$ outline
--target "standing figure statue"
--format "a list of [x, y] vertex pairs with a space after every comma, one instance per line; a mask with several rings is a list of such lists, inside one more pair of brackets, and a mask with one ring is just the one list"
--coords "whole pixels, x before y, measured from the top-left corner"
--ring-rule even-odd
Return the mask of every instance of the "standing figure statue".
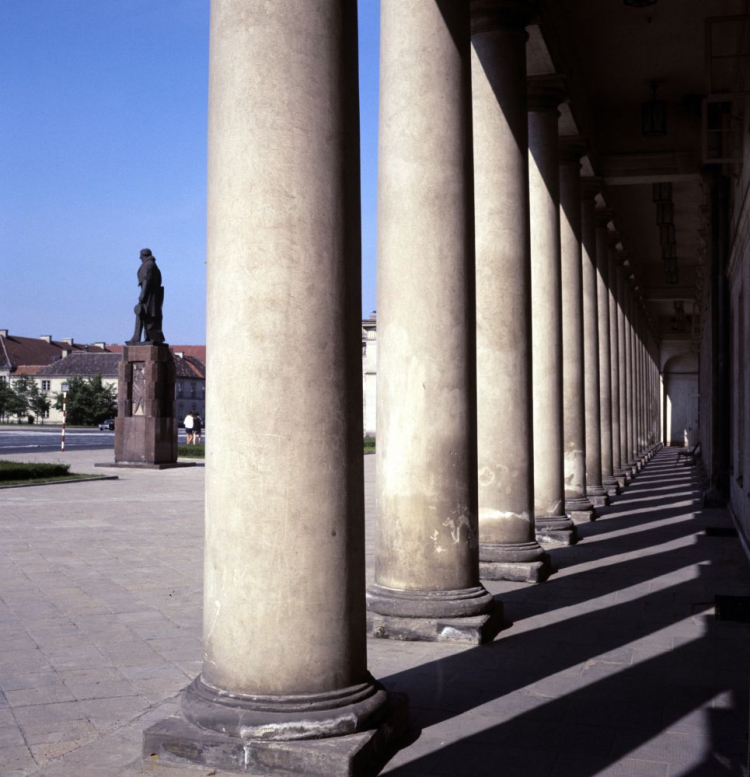
[[162, 329], [162, 309], [164, 294], [160, 270], [150, 249], [145, 248], [140, 251], [141, 266], [138, 271], [138, 283], [141, 289], [138, 303], [134, 309], [136, 316], [135, 331], [132, 339], [127, 342], [128, 345], [138, 345], [141, 341], [141, 335], [145, 333], [144, 344], [163, 344], [165, 339]]

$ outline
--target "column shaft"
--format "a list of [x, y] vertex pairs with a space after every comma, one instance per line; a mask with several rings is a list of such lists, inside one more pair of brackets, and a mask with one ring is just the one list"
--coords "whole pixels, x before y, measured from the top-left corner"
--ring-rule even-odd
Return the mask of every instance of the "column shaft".
[[595, 203], [595, 194], [601, 190], [601, 181], [595, 180], [584, 180], [581, 207], [582, 251], [582, 281], [583, 303], [584, 349], [585, 446], [586, 456], [586, 495], [593, 506], [605, 506], [608, 502], [607, 492], [602, 483], [602, 456], [599, 363], [599, 333], [596, 266], [597, 258]]
[[472, 2], [472, 73], [475, 173], [478, 405], [478, 433], [480, 568], [481, 576], [538, 579], [546, 574], [545, 554], [535, 540], [533, 482], [531, 312], [527, 112], [525, 62], [526, 24], [532, 4], [517, 2]]
[[[367, 728], [384, 708], [385, 692], [371, 680], [366, 664], [362, 439], [359, 170], [356, 2], [352, 0], [314, 0], [308, 13], [292, 15], [283, 4], [249, 5], [243, 0], [215, 0], [211, 7], [207, 252], [208, 379], [213, 387], [206, 400], [212, 428], [207, 450], [203, 671], [182, 697], [183, 715], [195, 725], [241, 741], [240, 748], [257, 739], [320, 738]], [[238, 389], [252, 375], [252, 391]], [[309, 342], [324, 344], [311, 354]]]
[[627, 340], [627, 319], [625, 311], [627, 288], [627, 278], [625, 269], [621, 264], [617, 270], [617, 282], [618, 304], [617, 308], [618, 326], [618, 337], [619, 383], [620, 387], [619, 400], [620, 437], [619, 442], [620, 446], [621, 466], [629, 478], [633, 475], [632, 464], [629, 457], [628, 438], [628, 420], [629, 416], [628, 393]]
[[[474, 315], [474, 269], [469, 5], [438, 6], [433, 0], [383, 0], [381, 7], [381, 88], [379, 145], [378, 286], [378, 479], [375, 584], [368, 589], [369, 628], [379, 636], [403, 635], [404, 623], [373, 616], [448, 618], [484, 614], [492, 608], [492, 598], [479, 584], [478, 553]], [[438, 630], [418, 630], [410, 638], [438, 639]]]
[[575, 520], [591, 520], [593, 516], [592, 504], [586, 496], [586, 435], [585, 404], [584, 337], [581, 232], [581, 202], [580, 159], [584, 151], [584, 146], [579, 139], [561, 139], [560, 196], [563, 336], [564, 463], [566, 510]]
[[636, 412], [635, 391], [636, 386], [634, 352], [634, 328], [633, 324], [634, 308], [634, 297], [630, 275], [630, 271], [628, 270], [625, 283], [626, 291], [625, 300], [626, 354], [627, 362], [626, 366], [627, 382], [627, 438], [628, 460], [637, 472], [638, 464], [635, 449]]
[[610, 321], [610, 337], [611, 393], [613, 473], [621, 489], [626, 483], [626, 474], [622, 464], [620, 436], [621, 436], [620, 411], [620, 362], [619, 331], [620, 327], [619, 318], [619, 275], [617, 261], [615, 257], [617, 253], [613, 248], [609, 254], [608, 260], [609, 280], [608, 294]]
[[562, 318], [559, 199], [558, 105], [564, 94], [561, 81], [553, 76], [529, 79], [529, 172], [531, 235], [531, 276], [533, 380], [534, 497], [536, 535], [539, 540], [569, 544], [576, 540], [575, 526], [565, 514], [563, 458], [562, 351]]
[[609, 212], [597, 212], [596, 243], [596, 263], [599, 363], [600, 413], [600, 428], [602, 467], [602, 483], [610, 497], [619, 493], [617, 481], [614, 476], [612, 434], [612, 397], [609, 286], [609, 242], [607, 224], [611, 217]]

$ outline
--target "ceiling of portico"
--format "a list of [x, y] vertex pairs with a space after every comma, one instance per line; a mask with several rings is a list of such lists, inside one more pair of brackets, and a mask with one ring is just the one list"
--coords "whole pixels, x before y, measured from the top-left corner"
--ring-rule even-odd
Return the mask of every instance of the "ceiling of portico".
[[[701, 207], [705, 205], [701, 143], [701, 101], [710, 91], [710, 73], [714, 73], [714, 91], [719, 83], [738, 89], [750, 89], [750, 81], [737, 60], [723, 61], [721, 74], [707, 65], [707, 19], [711, 17], [738, 16], [750, 14], [750, 0], [659, 0], [653, 5], [642, 8], [627, 7], [622, 0], [549, 0], [543, 3], [539, 26], [530, 28], [528, 67], [530, 74], [557, 72], [566, 75], [571, 104], [562, 112], [560, 134], [582, 134], [589, 138], [592, 151], [590, 159], [595, 174], [605, 178], [604, 202], [615, 212], [614, 223], [619, 232], [648, 311], [660, 336], [669, 335], [675, 302], [684, 301], [685, 313], [691, 313], [695, 290], [696, 268], [705, 236], [699, 232], [706, 226]], [[671, 182], [680, 281], [667, 285], [652, 190], [653, 182]], [[658, 82], [657, 99], [667, 101], [667, 135], [648, 139], [641, 133], [641, 105], [651, 97], [650, 83]], [[750, 23], [735, 22], [712, 27], [714, 54], [736, 51], [740, 41], [750, 40]]]

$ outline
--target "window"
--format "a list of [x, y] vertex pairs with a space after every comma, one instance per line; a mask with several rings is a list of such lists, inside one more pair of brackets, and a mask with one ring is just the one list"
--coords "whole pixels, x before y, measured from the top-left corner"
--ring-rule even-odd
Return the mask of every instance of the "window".
[[177, 397], [182, 397], [183, 391], [183, 387], [182, 382], [178, 381], [176, 384], [176, 391]]
[[194, 398], [196, 394], [195, 389], [195, 382], [191, 380], [190, 385], [190, 396]]
[[49, 380], [42, 380], [41, 383], [41, 390], [44, 392], [49, 392], [51, 388], [51, 381]]

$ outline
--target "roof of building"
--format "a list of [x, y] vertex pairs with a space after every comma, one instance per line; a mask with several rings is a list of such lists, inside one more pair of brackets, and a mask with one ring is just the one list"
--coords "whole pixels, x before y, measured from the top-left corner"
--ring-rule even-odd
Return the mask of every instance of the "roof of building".
[[[74, 353], [39, 369], [35, 374], [39, 377], [91, 377], [98, 375], [109, 378], [116, 378], [118, 374], [118, 367], [122, 357], [121, 353]], [[180, 378], [205, 379], [205, 369], [202, 363], [192, 357], [184, 358], [175, 357], [176, 376]]]
[[64, 351], [76, 353], [104, 353], [100, 346], [70, 343], [39, 338], [22, 337], [13, 335], [0, 335], [0, 369], [15, 371], [21, 366], [34, 365], [48, 365], [62, 357]]
[[40, 369], [37, 373], [37, 377], [92, 377], [99, 374], [103, 377], [116, 378], [118, 373], [118, 366], [121, 360], [121, 354], [113, 353], [73, 353]]

